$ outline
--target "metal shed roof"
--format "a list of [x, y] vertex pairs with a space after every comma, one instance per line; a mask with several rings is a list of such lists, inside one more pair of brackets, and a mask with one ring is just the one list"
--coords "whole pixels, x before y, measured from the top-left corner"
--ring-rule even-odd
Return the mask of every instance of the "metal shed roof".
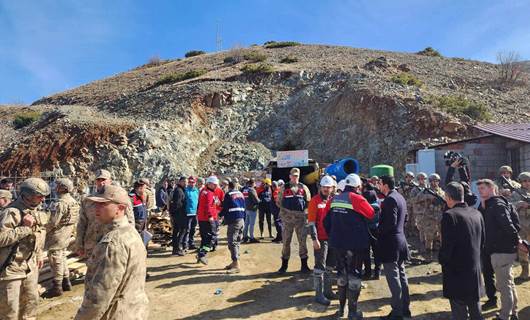
[[515, 140], [521, 141], [526, 143], [530, 143], [530, 123], [523, 123], [521, 124], [481, 124], [475, 125], [475, 128], [491, 134], [500, 136]]

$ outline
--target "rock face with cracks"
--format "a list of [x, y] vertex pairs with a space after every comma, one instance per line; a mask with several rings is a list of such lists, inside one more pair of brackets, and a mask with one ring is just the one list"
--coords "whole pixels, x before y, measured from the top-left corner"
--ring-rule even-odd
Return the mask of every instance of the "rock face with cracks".
[[[2, 172], [16, 172], [20, 175], [38, 174], [43, 171], [56, 170], [86, 181], [97, 168], [108, 168], [117, 180], [127, 185], [142, 175], [155, 180], [170, 176], [218, 173], [223, 174], [262, 169], [276, 150], [308, 149], [311, 157], [321, 162], [331, 162], [347, 155], [359, 159], [365, 172], [373, 164], [390, 163], [401, 169], [407, 161], [410, 150], [434, 142], [445, 142], [474, 135], [472, 125], [477, 121], [464, 114], [449, 113], [432, 102], [438, 97], [459, 96], [483, 105], [495, 122], [526, 122], [530, 116], [529, 87], [524, 83], [508, 88], [497, 85], [498, 66], [474, 61], [341, 47], [302, 45], [292, 47], [268, 49], [259, 46], [171, 61], [155, 66], [145, 66], [36, 101], [28, 108], [44, 112], [40, 120], [24, 128], [16, 130], [5, 121], [17, 107], [0, 108], [0, 128], [11, 141], [2, 141], [0, 158]], [[254, 62], [243, 59], [246, 54], [257, 52], [266, 58], [267, 68], [245, 68], [242, 72], [242, 67]], [[394, 80], [404, 75], [415, 80], [412, 85], [400, 83]], [[197, 71], [198, 77], [183, 80], [182, 74]], [[287, 56], [296, 58], [294, 63], [282, 63]], [[172, 74], [176, 82], [162, 81]]]

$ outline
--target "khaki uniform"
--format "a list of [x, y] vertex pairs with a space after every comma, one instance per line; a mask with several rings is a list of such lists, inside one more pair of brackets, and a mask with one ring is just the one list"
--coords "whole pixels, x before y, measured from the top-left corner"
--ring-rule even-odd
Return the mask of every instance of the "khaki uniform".
[[411, 201], [407, 200], [407, 209], [409, 209], [409, 204], [413, 213], [409, 216], [409, 223], [414, 226], [414, 230], [419, 232], [419, 229], [418, 224], [420, 223], [420, 219], [419, 219], [421, 215], [423, 210], [422, 207], [422, 203], [418, 202], [417, 200], [418, 200], [417, 196], [425, 189], [425, 186], [415, 186], [411, 191], [409, 195], [410, 196], [410, 200]]
[[78, 221], [80, 208], [79, 203], [68, 193], [60, 194], [58, 200], [54, 202], [50, 205], [50, 219], [47, 228], [47, 233], [45, 247], [48, 251], [50, 266], [56, 282], [62, 282], [63, 278], [69, 278], [69, 273], [66, 256], [66, 250], [73, 240], [72, 238], [75, 226]]
[[403, 183], [398, 191], [402, 194], [406, 201], [407, 207], [407, 212], [408, 214], [406, 228], [408, 234], [411, 235], [417, 231], [416, 223], [416, 218], [414, 217], [413, 202], [413, 193], [415, 189], [418, 189], [416, 185], [412, 183]]
[[[445, 203], [433, 195], [430, 194], [424, 190], [416, 196], [415, 200], [417, 205], [418, 224], [420, 239], [426, 250], [433, 250], [439, 248], [441, 237], [441, 220], [443, 212], [445, 208]], [[443, 190], [439, 187], [434, 189], [429, 188], [442, 198], [444, 198], [445, 194]]]
[[[283, 186], [279, 193], [277, 206], [280, 208], [280, 216], [283, 225], [282, 238], [282, 242], [283, 246], [282, 251], [282, 258], [287, 260], [290, 258], [291, 244], [293, 233], [296, 232], [299, 245], [299, 254], [300, 258], [305, 259], [308, 257], [308, 252], [306, 240], [307, 238], [307, 209], [303, 211], [297, 211], [289, 210], [283, 207], [282, 204], [283, 195], [285, 191]], [[311, 199], [311, 194], [308, 188], [304, 184], [298, 183], [300, 184], [291, 187], [292, 192], [296, 194], [300, 186], [304, 187], [306, 207]]]
[[149, 212], [155, 209], [156, 209], [156, 201], [154, 193], [150, 188], [146, 188], [145, 191], [145, 204], [148, 211]]
[[148, 300], [145, 290], [146, 266], [146, 251], [143, 243], [134, 227], [128, 222], [127, 218], [123, 217], [116, 220], [106, 228], [109, 232], [103, 236], [101, 240], [94, 249], [91, 262], [88, 266], [85, 282], [85, 292], [83, 302], [74, 319], [78, 320], [119, 319], [135, 320], [147, 319], [148, 313]]
[[496, 183], [499, 188], [499, 193], [502, 195], [511, 196], [511, 192], [510, 187], [510, 185], [512, 189], [520, 189], [521, 185], [516, 181], [511, 179], [507, 179], [509, 186], [507, 186], [505, 181], [503, 180], [505, 179], [498, 178], [496, 182]]
[[[84, 250], [86, 258], [90, 258], [93, 249], [101, 238], [109, 231], [107, 226], [100, 224], [95, 218], [95, 203], [84, 199], [82, 200], [79, 215], [79, 219], [76, 230], [76, 250]], [[126, 215], [129, 222], [134, 227], [134, 217], [131, 203], [126, 210]]]
[[[523, 201], [523, 196], [530, 198], [530, 191], [523, 188], [521, 188], [512, 193], [511, 200], [512, 204], [515, 206], [519, 215], [520, 225], [521, 229], [519, 233], [522, 239], [530, 241], [530, 206], [524, 210], [523, 206], [528, 202]], [[525, 278], [529, 278], [530, 274], [529, 267], [529, 258], [528, 253], [526, 253], [519, 251], [519, 260], [523, 268], [522, 272], [521, 277]]]
[[[13, 247], [18, 244], [12, 261], [0, 274], [0, 319], [12, 320], [27, 319], [36, 319], [39, 295], [38, 290], [38, 272], [37, 261], [43, 261], [43, 251], [46, 232], [47, 217], [43, 210], [28, 208], [20, 198], [4, 209], [0, 215], [0, 267], [8, 259]], [[27, 214], [32, 215], [37, 223], [32, 227], [22, 226], [22, 218]]]

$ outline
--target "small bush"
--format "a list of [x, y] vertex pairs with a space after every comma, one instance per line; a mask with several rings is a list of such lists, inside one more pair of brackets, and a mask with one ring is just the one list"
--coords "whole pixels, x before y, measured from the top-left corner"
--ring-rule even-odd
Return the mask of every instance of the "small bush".
[[151, 57], [150, 57], [146, 65], [147, 66], [158, 66], [163, 63], [159, 56], [153, 56]]
[[13, 124], [16, 129], [19, 129], [27, 126], [36, 121], [41, 117], [42, 113], [38, 111], [25, 111], [27, 112], [23, 112], [16, 115], [14, 121], [13, 119]]
[[278, 42], [274, 41], [269, 41], [265, 43], [265, 48], [270, 48], [268, 49], [275, 48], [281, 48], [295, 46], [301, 45], [299, 42], [289, 41]]
[[294, 63], [298, 62], [298, 59], [296, 57], [292, 56], [288, 56], [283, 58], [279, 61], [282, 63]]
[[272, 65], [265, 63], [261, 63], [259, 64], [248, 64], [242, 67], [241, 70], [244, 73], [248, 73], [252, 74], [259, 73], [270, 73], [274, 71], [274, 69]]
[[433, 104], [440, 109], [446, 111], [455, 115], [466, 115], [473, 119], [483, 121], [492, 119], [492, 117], [486, 105], [482, 103], [474, 101], [469, 100], [463, 96], [442, 96], [438, 97], [435, 97], [427, 100], [432, 104]]
[[397, 83], [403, 85], [407, 85], [420, 87], [423, 83], [413, 75], [409, 73], [405, 72], [402, 72], [401, 74], [395, 75], [391, 78], [392, 82]]
[[442, 57], [442, 56], [439, 51], [438, 51], [431, 47], [428, 47], [423, 50], [416, 53], [419, 55], [421, 55], [435, 57]]
[[251, 51], [244, 54], [244, 59], [253, 62], [262, 62], [266, 60], [267, 60], [267, 56], [265, 53], [257, 51]]
[[198, 70], [194, 70], [188, 71], [184, 73], [180, 73], [168, 74], [163, 76], [156, 82], [155, 82], [154, 86], [157, 86], [166, 84], [170, 84], [198, 77], [206, 73], [208, 71], [200, 69]]
[[193, 51], [188, 51], [185, 55], [186, 58], [192, 57], [204, 54], [207, 52], [200, 50], [191, 50]]

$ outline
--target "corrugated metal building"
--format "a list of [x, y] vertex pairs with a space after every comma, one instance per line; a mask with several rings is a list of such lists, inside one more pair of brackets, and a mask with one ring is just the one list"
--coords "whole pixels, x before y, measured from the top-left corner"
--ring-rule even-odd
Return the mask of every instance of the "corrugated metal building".
[[435, 164], [436, 170], [444, 180], [447, 169], [443, 156], [446, 152], [451, 150], [461, 153], [469, 159], [471, 172], [474, 179], [483, 178], [493, 178], [497, 177], [499, 167], [503, 165], [509, 165], [513, 168], [515, 176], [524, 171], [530, 171], [530, 123], [522, 124], [483, 124], [475, 126], [482, 134], [477, 137], [449, 143], [431, 146], [429, 149], [435, 149]]

